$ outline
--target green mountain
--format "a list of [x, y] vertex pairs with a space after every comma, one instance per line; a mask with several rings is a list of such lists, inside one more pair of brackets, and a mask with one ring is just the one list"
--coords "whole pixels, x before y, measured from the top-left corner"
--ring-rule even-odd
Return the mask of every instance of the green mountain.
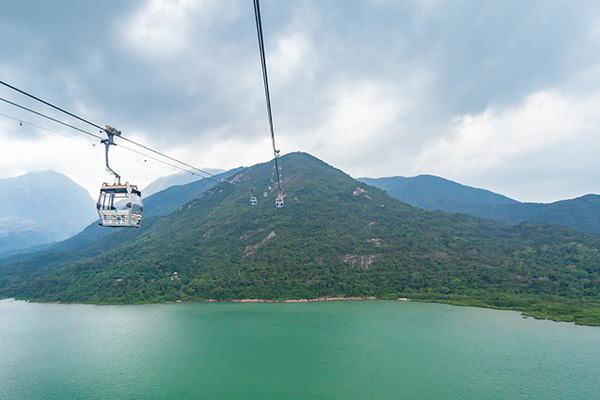
[[527, 218], [528, 222], [547, 222], [557, 224], [573, 226], [586, 231], [600, 233], [600, 196], [590, 194], [578, 198], [551, 203], [546, 205], [542, 210]]
[[429, 175], [420, 175], [415, 177], [407, 177], [359, 178], [358, 180], [381, 189], [391, 196], [417, 207], [431, 211], [439, 210], [450, 212], [456, 212], [456, 208], [467, 205], [516, 204], [520, 202], [484, 189], [470, 187], [440, 177]]
[[267, 199], [259, 195], [257, 206], [249, 205], [250, 189], [259, 194], [269, 186], [272, 163], [257, 165], [240, 171], [230, 182], [218, 184], [167, 216], [156, 216], [144, 221], [143, 228], [117, 231], [86, 248], [57, 253], [0, 267], [0, 296], [39, 300], [102, 303], [125, 303], [246, 299], [251, 298], [275, 300], [329, 297], [371, 297], [395, 299], [401, 297], [427, 301], [438, 301], [522, 310], [536, 316], [587, 324], [600, 324], [600, 237], [567, 227], [544, 224], [522, 224], [515, 226], [465, 215], [421, 210], [391, 197], [380, 190], [357, 181], [308, 154], [294, 153], [281, 158], [285, 208], [275, 208], [276, 187], [271, 190]]
[[426, 175], [421, 175], [413, 178], [398, 177], [380, 178], [360, 178], [359, 180], [381, 189], [391, 196], [423, 209], [433, 211], [438, 210], [456, 213], [463, 213], [483, 218], [501, 220], [509, 224], [517, 224], [523, 222], [544, 222], [570, 226], [590, 232], [600, 233], [600, 195], [588, 195], [578, 198], [546, 204], [542, 203], [523, 203], [483, 189], [474, 188], [434, 176]]

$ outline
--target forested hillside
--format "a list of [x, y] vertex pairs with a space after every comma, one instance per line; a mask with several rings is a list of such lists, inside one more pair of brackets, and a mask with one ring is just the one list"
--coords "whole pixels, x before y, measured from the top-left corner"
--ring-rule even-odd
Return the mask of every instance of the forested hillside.
[[249, 203], [250, 190], [261, 194], [269, 185], [273, 164], [261, 164], [241, 171], [228, 183], [218, 184], [167, 216], [158, 216], [145, 220], [141, 229], [122, 230], [103, 239], [85, 250], [60, 253], [41, 263], [36, 258], [0, 268], [1, 295], [50, 301], [67, 301], [101, 303], [129, 303], [175, 301], [227, 300], [253, 298], [277, 300], [328, 297], [373, 297], [395, 299], [399, 297], [524, 310], [537, 316], [588, 324], [600, 324], [600, 238], [571, 228], [544, 224], [522, 224], [514, 226], [461, 214], [423, 211], [393, 198], [306, 154], [294, 153], [281, 158], [285, 207], [275, 209], [276, 186], [253, 207]]

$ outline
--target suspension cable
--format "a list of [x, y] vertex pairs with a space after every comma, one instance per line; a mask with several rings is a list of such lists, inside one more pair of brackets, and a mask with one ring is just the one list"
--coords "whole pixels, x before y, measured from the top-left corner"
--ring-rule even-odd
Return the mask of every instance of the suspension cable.
[[33, 95], [15, 87], [5, 82], [0, 80], [0, 84], [1, 84], [20, 93], [38, 101], [53, 108], [66, 114], [83, 122], [102, 130], [106, 129], [89, 121], [67, 111], [63, 109], [41, 99]]
[[[218, 182], [226, 182], [236, 186], [240, 186], [239, 184], [217, 176], [194, 166], [169, 156], [163, 153], [129, 139], [123, 136], [118, 136], [122, 139], [140, 147], [175, 162], [202, 173]], [[91, 122], [70, 112], [65, 110], [27, 92], [0, 80], [0, 84], [31, 98], [81, 121], [99, 129], [107, 133], [107, 129]], [[14, 106], [51, 120], [81, 132], [102, 140], [103, 138], [99, 136], [83, 130], [74, 126], [58, 120], [38, 112], [5, 99], [0, 98], [3, 101]], [[172, 164], [164, 163], [170, 165]]]
[[[84, 142], [87, 144], [90, 144], [86, 140], [78, 136], [76, 136], [55, 130], [33, 123], [21, 118], [17, 118], [0, 112], [0, 116], [16, 121], [22, 126], [27, 125], [46, 131], [76, 140]], [[96, 145], [92, 144], [94, 146]]]
[[[45, 118], [61, 124], [85, 134], [102, 140], [102, 137], [88, 131], [86, 131], [48, 116], [42, 113], [37, 112], [28, 108], [9, 101], [0, 97], [0, 100]], [[144, 153], [129, 147], [122, 145], [118, 146], [126, 150], [156, 161], [178, 170], [194, 175], [198, 174], [197, 173], [166, 161]], [[30, 125], [34, 127], [74, 139], [75, 137], [29, 122], [24, 120], [1, 113], [0, 116], [2, 116], [20, 122], [20, 123]], [[204, 176], [198, 175], [203, 178], [212, 180], [219, 183], [223, 181], [222, 177], [215, 179], [211, 176]], [[192, 167], [193, 170], [204, 173], [205, 172]]]
[[98, 139], [104, 139], [100, 136], [92, 133], [79, 128], [46, 115], [26, 107], [15, 103], [4, 98], [0, 97], [0, 101], [2, 101], [9, 104], [19, 108], [37, 115], [55, 122], [73, 129], [90, 136], [94, 137]]
[[278, 152], [276, 148], [274, 129], [269, 88], [268, 83], [266, 59], [265, 53], [260, 9], [259, 0], [254, 0], [254, 7], [258, 41], [260, 53], [263, 78], [264, 87], [268, 119], [272, 143], [278, 185], [280, 192], [283, 191], [281, 184], [278, 162]]

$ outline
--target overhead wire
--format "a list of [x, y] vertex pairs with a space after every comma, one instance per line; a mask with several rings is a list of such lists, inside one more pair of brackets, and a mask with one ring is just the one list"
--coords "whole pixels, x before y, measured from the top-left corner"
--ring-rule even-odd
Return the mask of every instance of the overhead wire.
[[[259, 0], [253, 0], [257, 33], [261, 62], [267, 112], [273, 152], [275, 167], [280, 195], [284, 191], [281, 184], [280, 169], [278, 163], [278, 159], [279, 153], [276, 146], [269, 87], [265, 52], [260, 9]], [[46, 105], [50, 107], [109, 134], [106, 128], [92, 122], [44, 100], [12, 85], [0, 80], [0, 84]], [[120, 135], [118, 137], [137, 146], [192, 169], [200, 172], [206, 175], [206, 177], [211, 177], [219, 182], [227, 182], [239, 186], [234, 182], [221, 178], [165, 154]], [[4, 101], [12, 105], [44, 117], [71, 128], [102, 140], [101, 137], [76, 127], [7, 100], [0, 98], [0, 100]]]
[[66, 114], [81, 121], [97, 128], [105, 131], [106, 129], [87, 120], [69, 112], [48, 102], [37, 97], [27, 92], [13, 86], [5, 82], [0, 80], [0, 84], [1, 84], [11, 89], [31, 98], [46, 105]]
[[[33, 113], [37, 115], [76, 130], [80, 132], [99, 139], [102, 139], [102, 137], [90, 132], [68, 124], [44, 114], [7, 100], [0, 97], [0, 100], [8, 103], [17, 107]], [[197, 173], [160, 159], [123, 145], [119, 145], [119, 147], [129, 151], [164, 164], [175, 169], [195, 175], [198, 174]], [[14, 117], [1, 113], [0, 115], [35, 127], [43, 130], [73, 138], [73, 137], [51, 129]], [[205, 176], [197, 175], [204, 178], [213, 180], [217, 182], [224, 181], [220, 178], [214, 179], [210, 176]]]
[[275, 137], [269, 87], [268, 82], [266, 59], [264, 47], [264, 42], [262, 29], [262, 25], [259, 0], [253, 0], [254, 4], [255, 17], [260, 54], [262, 71], [265, 95], [268, 119], [270, 131], [273, 150], [275, 167], [277, 174], [277, 181], [280, 192], [283, 192], [278, 163], [278, 153], [275, 142]]
[[[20, 126], [27, 125], [43, 130], [73, 139], [78, 140], [85, 141], [84, 139], [79, 137], [80, 136], [75, 136], [61, 132], [33, 123], [22, 118], [14, 117], [0, 112], [0, 116], [20, 122]], [[95, 146], [95, 144], [92, 145]], [[85, 142], [88, 143], [90, 142]]]
[[[280, 195], [283, 190], [281, 183], [280, 171], [278, 163], [278, 151], [276, 146], [269, 87], [265, 52], [260, 9], [259, 0], [253, 0], [258, 40], [261, 62], [264, 87], [268, 119], [273, 151], [275, 167]], [[0, 84], [74, 118], [107, 133], [108, 134], [107, 128], [101, 126], [44, 100], [12, 85], [0, 80]], [[119, 138], [165, 158], [192, 169], [198, 171], [219, 182], [225, 182], [239, 186], [234, 182], [224, 179], [193, 166], [149, 147], [136, 142], [119, 134]], [[74, 126], [43, 114], [0, 97], [0, 100], [58, 123], [102, 140], [102, 137], [83, 130]], [[128, 150], [136, 152], [133, 148]]]
[[122, 139], [126, 141], [136, 145], [144, 149], [152, 152], [168, 159], [176, 162], [187, 167], [195, 170], [207, 175], [207, 177], [210, 177], [220, 182], [226, 182], [235, 185], [240, 186], [234, 182], [221, 178], [219, 178], [215, 175], [202, 170], [182, 161], [179, 160], [141, 144], [133, 141], [123, 136], [118, 136]]
[[0, 101], [2, 101], [16, 107], [21, 109], [32, 113], [52, 121], [73, 129], [90, 136], [94, 137], [98, 139], [104, 139], [100, 136], [92, 133], [79, 128], [54, 118], [29, 108], [0, 97]]
[[[233, 185], [240, 186], [239, 184], [223, 178], [220, 178], [215, 175], [196, 167], [175, 158], [136, 142], [121, 135], [117, 136], [126, 141], [165, 158], [204, 174], [205, 178], [209, 178], [217, 182], [226, 182]], [[44, 100], [27, 92], [5, 82], [0, 79], [0, 84], [5, 86], [37, 101], [87, 124], [99, 129], [101, 131], [108, 132], [106, 128], [91, 122]], [[29, 108], [0, 97], [0, 100], [19, 108], [76, 130], [80, 132], [94, 137], [102, 141], [103, 137], [84, 130]], [[129, 150], [153, 159], [173, 167], [192, 173], [184, 169], [163, 161], [126, 147], [119, 145]]]

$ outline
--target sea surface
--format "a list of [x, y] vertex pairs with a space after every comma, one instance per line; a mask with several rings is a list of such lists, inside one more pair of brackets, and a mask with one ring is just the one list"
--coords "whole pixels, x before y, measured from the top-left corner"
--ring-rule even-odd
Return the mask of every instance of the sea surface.
[[600, 328], [524, 318], [516, 312], [399, 301], [360, 301], [297, 303], [209, 303], [115, 306], [44, 304], [2, 300], [0, 304], [0, 399], [403, 399], [600, 399]]

